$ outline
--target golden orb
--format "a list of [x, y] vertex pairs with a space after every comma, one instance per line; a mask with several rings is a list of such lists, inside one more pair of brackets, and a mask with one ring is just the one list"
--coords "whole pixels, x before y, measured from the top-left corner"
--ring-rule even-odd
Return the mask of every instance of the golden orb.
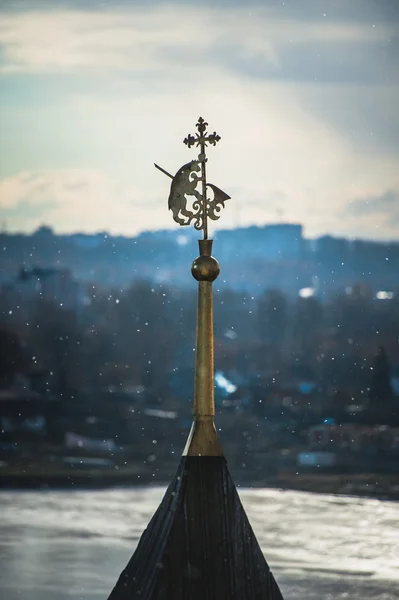
[[194, 278], [198, 281], [206, 281], [213, 282], [218, 276], [220, 272], [220, 267], [218, 261], [214, 257], [205, 255], [201, 255], [193, 261], [191, 271]]

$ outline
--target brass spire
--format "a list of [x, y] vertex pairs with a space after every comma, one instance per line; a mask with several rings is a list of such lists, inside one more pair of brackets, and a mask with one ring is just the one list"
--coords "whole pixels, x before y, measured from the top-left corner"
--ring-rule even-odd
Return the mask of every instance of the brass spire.
[[[195, 135], [189, 134], [183, 141], [190, 148], [194, 146], [199, 147], [198, 157], [180, 168], [174, 177], [157, 165], [154, 165], [172, 179], [169, 201], [169, 209], [172, 210], [174, 220], [183, 226], [188, 225], [193, 221], [195, 229], [203, 231], [203, 239], [198, 241], [200, 256], [194, 260], [191, 271], [193, 276], [198, 282], [198, 295], [196, 341], [196, 354], [194, 392], [194, 420], [186, 446], [183, 454], [191, 456], [222, 456], [223, 454], [214, 424], [214, 350], [213, 327], [213, 297], [212, 284], [218, 276], [220, 271], [219, 263], [212, 255], [212, 240], [208, 239], [208, 218], [215, 220], [220, 219], [218, 214], [229, 196], [213, 184], [208, 184], [206, 178], [206, 148], [209, 144], [214, 146], [222, 138], [215, 132], [210, 135], [207, 131], [207, 124], [201, 116], [196, 125], [198, 131]], [[187, 196], [194, 196], [191, 210], [187, 208]], [[213, 197], [208, 198], [208, 187], [213, 191]], [[201, 191], [196, 190], [200, 183]]]
[[[182, 167], [174, 177], [162, 168], [156, 167], [172, 178], [169, 206], [175, 220], [182, 226], [193, 222], [196, 230], [203, 230], [204, 238], [199, 241], [200, 256], [193, 261], [192, 274], [198, 282], [198, 296], [194, 408], [194, 421], [186, 447], [175, 476], [171, 482], [157, 510], [142, 535], [133, 555], [119, 577], [107, 600], [131, 600], [136, 597], [151, 600], [199, 600], [215, 598], [250, 600], [284, 600], [253, 532], [227, 467], [214, 425], [214, 361], [212, 284], [219, 274], [219, 264], [212, 256], [212, 241], [208, 239], [207, 219], [219, 219], [217, 214], [229, 196], [206, 180], [206, 162], [205, 149], [208, 144], [216, 145], [220, 138], [216, 133], [208, 135], [206, 129], [207, 125], [201, 117], [196, 125], [199, 132], [184, 139], [188, 147], [195, 145], [200, 148], [199, 156]], [[188, 197], [192, 197], [192, 207], [187, 209]], [[212, 192], [211, 199], [206, 195], [209, 188]]]

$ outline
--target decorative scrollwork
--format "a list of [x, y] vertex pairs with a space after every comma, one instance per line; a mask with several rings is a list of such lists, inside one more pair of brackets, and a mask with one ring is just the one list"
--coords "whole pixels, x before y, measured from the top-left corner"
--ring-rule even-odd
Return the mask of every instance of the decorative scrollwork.
[[210, 187], [212, 189], [214, 196], [212, 200], [207, 199], [207, 217], [213, 220], [217, 220], [221, 217], [218, 213], [225, 207], [225, 201], [231, 198], [230, 196], [216, 186], [212, 184], [207, 184], [207, 187]]
[[201, 135], [204, 133], [205, 133], [207, 126], [208, 128], [208, 123], [201, 117], [199, 117], [198, 121], [196, 125], [196, 126], [198, 130]]
[[190, 148], [196, 143], [198, 138], [193, 136], [194, 135], [190, 134], [183, 140], [184, 145], [185, 144]]
[[220, 141], [221, 138], [220, 137], [215, 131], [213, 134], [208, 135], [208, 140], [211, 145], [215, 146], [218, 141]]
[[[182, 141], [190, 148], [194, 146], [200, 147], [198, 158], [182, 166], [174, 177], [158, 165], [154, 165], [161, 171], [172, 179], [168, 205], [173, 214], [173, 218], [180, 226], [194, 225], [195, 230], [203, 230], [205, 240], [208, 236], [207, 219], [216, 220], [220, 218], [219, 214], [225, 206], [225, 201], [231, 198], [215, 185], [206, 183], [206, 160], [205, 149], [208, 144], [215, 146], [221, 138], [216, 132], [208, 135], [207, 131], [208, 123], [200, 116], [196, 125], [198, 132], [194, 135], [190, 134]], [[206, 192], [209, 187], [213, 191], [213, 197], [209, 199]], [[191, 208], [187, 207], [189, 197], [193, 197]], [[197, 188], [200, 183], [202, 184], [202, 194]]]
[[[204, 218], [208, 217], [213, 220], [218, 220], [220, 217], [219, 213], [225, 205], [225, 201], [230, 198], [226, 193], [213, 184], [206, 184], [213, 192], [213, 199], [206, 198], [206, 212], [203, 208], [203, 198], [201, 193], [196, 189], [201, 178], [196, 174], [200, 169], [200, 161], [194, 160], [181, 167], [173, 178], [168, 203], [168, 207], [172, 212], [174, 220], [182, 226], [190, 225], [194, 220], [194, 229], [199, 230], [204, 229]], [[191, 209], [187, 205], [188, 201], [187, 196], [194, 196]]]
[[191, 218], [187, 224], [190, 224], [193, 220], [194, 222], [194, 228], [197, 230], [202, 230], [204, 225], [203, 220], [202, 199], [200, 200], [195, 200], [192, 205], [193, 212]]

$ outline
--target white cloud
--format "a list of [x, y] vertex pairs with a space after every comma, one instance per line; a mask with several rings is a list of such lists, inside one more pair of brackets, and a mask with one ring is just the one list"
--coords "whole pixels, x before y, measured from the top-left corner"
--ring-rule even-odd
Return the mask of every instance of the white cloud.
[[[0, 193], [2, 213], [11, 215], [12, 224], [18, 229], [18, 224], [23, 222], [26, 229], [32, 230], [44, 223], [55, 225], [58, 232], [70, 232], [82, 229], [88, 231], [108, 230], [116, 233], [121, 232], [137, 233], [141, 229], [139, 225], [143, 218], [143, 211], [147, 214], [150, 205], [154, 223], [159, 226], [163, 210], [154, 199], [130, 187], [123, 189], [102, 172], [94, 170], [75, 169], [77, 170], [60, 170], [37, 172], [24, 172], [12, 177], [5, 178], [0, 181]], [[41, 207], [45, 207], [45, 219], [41, 213]], [[36, 207], [36, 211], [29, 210]]]
[[[11, 228], [33, 228], [44, 220], [62, 232], [77, 229], [110, 231], [131, 234], [145, 228], [174, 227], [166, 208], [169, 182], [152, 167], [154, 160], [173, 173], [192, 155], [180, 142], [194, 127], [196, 117], [202, 114], [223, 137], [219, 147], [210, 149], [209, 180], [233, 195], [219, 224], [223, 227], [274, 220], [281, 209], [286, 219], [305, 222], [308, 234], [352, 231], [353, 226], [373, 236], [365, 216], [356, 223], [342, 217], [342, 210], [351, 199], [376, 194], [395, 185], [398, 156], [382, 150], [387, 125], [395, 114], [389, 83], [383, 87], [371, 83], [352, 94], [353, 85], [303, 84], [312, 74], [313, 62], [307, 63], [305, 79], [300, 69], [289, 70], [285, 61], [306, 47], [317, 65], [319, 50], [324, 49], [338, 64], [351, 65], [352, 54], [345, 54], [347, 44], [357, 47], [356, 60], [362, 60], [362, 47], [379, 48], [388, 35], [389, 25], [325, 20], [298, 21], [263, 7], [240, 6], [230, 10], [214, 7], [206, 9], [177, 4], [150, 8], [145, 4], [132, 8], [106, 11], [62, 10], [0, 14], [0, 44], [3, 48], [2, 73], [10, 83], [16, 73], [27, 88], [19, 89], [19, 102], [4, 107], [3, 138], [6, 148], [0, 199]], [[250, 67], [259, 63], [276, 76], [250, 76]], [[29, 90], [44, 89], [40, 102], [30, 104]], [[373, 97], [384, 104], [384, 122], [373, 107]], [[21, 212], [25, 205], [32, 209], [24, 218]], [[373, 67], [379, 67], [380, 55], [376, 54]], [[379, 154], [375, 155], [375, 139], [379, 139]], [[45, 220], [39, 212], [45, 205]], [[389, 61], [383, 66], [389, 74]]]
[[238, 48], [243, 58], [263, 58], [275, 66], [279, 66], [279, 47], [288, 44], [293, 45], [307, 43], [381, 41], [388, 33], [382, 26], [374, 30], [363, 24], [324, 21], [299, 24], [295, 21], [276, 16], [270, 8], [243, 6], [229, 10], [218, 8], [199, 9], [176, 4], [162, 7], [145, 8], [141, 6], [135, 8], [98, 11], [70, 10], [52, 10], [2, 14], [0, 18], [0, 43], [4, 50], [2, 73], [19, 72], [52, 72], [85, 70], [90, 69], [140, 71], [151, 69], [156, 70], [171, 62], [168, 50], [175, 49], [174, 59], [178, 65], [187, 64], [196, 52], [205, 52], [213, 47], [228, 44]]

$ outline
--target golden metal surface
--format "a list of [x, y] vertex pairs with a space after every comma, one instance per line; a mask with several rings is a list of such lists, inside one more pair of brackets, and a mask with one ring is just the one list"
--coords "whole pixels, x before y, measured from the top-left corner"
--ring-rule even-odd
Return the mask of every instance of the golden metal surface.
[[193, 422], [183, 455], [184, 456], [223, 456], [223, 452], [212, 417], [207, 419], [197, 419]]
[[214, 359], [213, 336], [213, 329], [212, 282], [200, 281], [198, 285], [197, 333], [196, 338], [196, 360], [195, 373], [194, 396], [194, 416], [203, 417], [214, 416]]
[[199, 242], [200, 256], [193, 261], [191, 270], [194, 278], [198, 281], [204, 281], [213, 282], [218, 276], [220, 272], [220, 267], [218, 262], [211, 254], [213, 241], [208, 239], [206, 240], [200, 240]]
[[[197, 275], [196, 279], [200, 278], [198, 285], [197, 323], [196, 336], [196, 356], [194, 390], [194, 406], [193, 411], [194, 421], [184, 454], [192, 456], [222, 456], [222, 451], [214, 424], [215, 409], [214, 404], [214, 347], [213, 324], [213, 296], [212, 283], [219, 273], [219, 266], [216, 260], [211, 256], [212, 248], [212, 240], [199, 240], [200, 257], [193, 262], [198, 265]], [[217, 271], [209, 267], [209, 261], [212, 258], [217, 267]]]
[[[190, 135], [183, 142], [190, 148], [195, 145], [201, 149], [197, 159], [186, 164], [173, 176], [155, 163], [156, 168], [172, 179], [168, 205], [175, 221], [182, 225], [188, 225], [194, 220], [194, 229], [203, 230], [204, 239], [199, 241], [200, 256], [192, 262], [192, 275], [198, 282], [197, 326], [196, 331], [196, 354], [194, 392], [194, 406], [193, 410], [194, 420], [184, 452], [187, 456], [222, 456], [223, 454], [214, 423], [215, 408], [214, 403], [214, 347], [213, 324], [213, 298], [212, 283], [218, 277], [220, 270], [218, 262], [212, 255], [212, 240], [208, 240], [208, 230], [207, 219], [216, 220], [225, 201], [231, 197], [215, 186], [206, 182], [206, 160], [205, 149], [208, 144], [215, 145], [221, 138], [215, 133], [207, 134], [206, 129], [208, 125], [201, 117], [197, 124], [198, 133], [194, 136]], [[188, 197], [193, 196], [192, 209], [187, 208]], [[213, 191], [213, 200], [207, 197], [207, 187]], [[201, 181], [201, 193], [196, 189]], [[200, 176], [196, 173], [201, 172]]]

